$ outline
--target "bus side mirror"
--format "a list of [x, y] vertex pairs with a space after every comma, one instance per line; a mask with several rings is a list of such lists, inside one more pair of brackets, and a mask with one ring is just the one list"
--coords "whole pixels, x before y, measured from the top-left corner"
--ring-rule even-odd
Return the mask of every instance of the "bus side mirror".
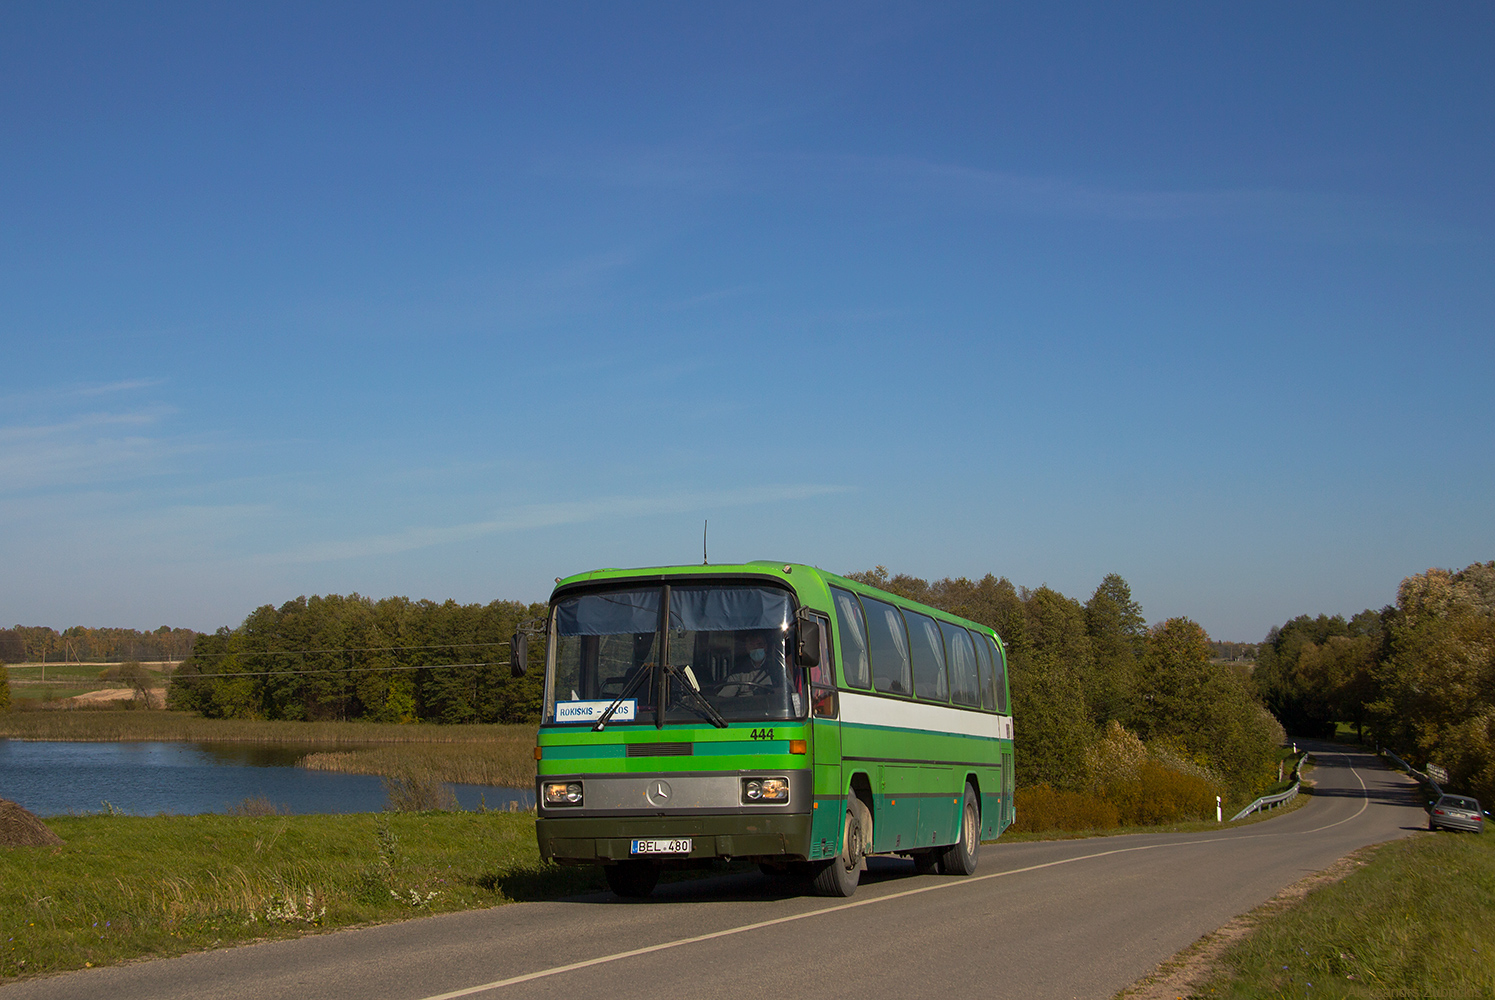
[[511, 654], [510, 663], [512, 676], [516, 678], [524, 676], [527, 670], [528, 658], [528, 637], [522, 632], [516, 632], [511, 639]]
[[797, 656], [797, 661], [800, 666], [810, 668], [820, 666], [820, 651], [821, 643], [819, 623], [813, 619], [806, 618], [799, 621], [799, 636]]

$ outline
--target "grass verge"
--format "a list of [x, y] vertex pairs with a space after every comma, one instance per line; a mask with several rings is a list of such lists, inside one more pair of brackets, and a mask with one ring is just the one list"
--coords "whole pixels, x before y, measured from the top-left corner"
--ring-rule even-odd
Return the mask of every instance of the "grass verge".
[[1442, 833], [1421, 835], [1382, 846], [1348, 877], [1310, 893], [1301, 903], [1284, 912], [1264, 914], [1254, 932], [1226, 950], [1215, 966], [1216, 972], [1193, 990], [1190, 996], [1240, 1000], [1263, 998], [1345, 998], [1444, 997], [1471, 1000], [1495, 997], [1495, 891], [1495, 834], [1476, 835]]
[[1309, 802], [1312, 794], [1306, 790], [1290, 802], [1274, 809], [1255, 813], [1234, 823], [1218, 823], [1208, 820], [1179, 822], [1152, 826], [1134, 826], [1099, 829], [1073, 830], [1054, 829], [1034, 832], [1016, 832], [1009, 830], [1001, 835], [1000, 842], [1030, 842], [1108, 837], [1142, 834], [1209, 832], [1237, 828], [1269, 820], [1301, 808]]
[[308, 932], [599, 889], [603, 884], [595, 870], [542, 864], [537, 854], [532, 813], [448, 813], [299, 816], [93, 816], [52, 818], [47, 823], [66, 843], [58, 848], [0, 848], [0, 980], [112, 963], [136, 957], [160, 957], [257, 940], [297, 936]]

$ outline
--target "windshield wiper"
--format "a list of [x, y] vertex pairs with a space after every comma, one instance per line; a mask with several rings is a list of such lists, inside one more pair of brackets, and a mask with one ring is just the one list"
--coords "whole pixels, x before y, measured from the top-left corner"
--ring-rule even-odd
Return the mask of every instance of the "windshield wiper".
[[653, 664], [644, 664], [625, 686], [622, 691], [593, 726], [593, 731], [598, 732], [602, 731], [615, 712], [631, 694], [635, 693], [642, 680], [653, 676]]
[[680, 684], [684, 695], [696, 702], [695, 708], [718, 728], [728, 728], [729, 724], [724, 718], [699, 691], [694, 681], [693, 673], [689, 675], [679, 667], [668, 663], [664, 665], [670, 676], [675, 677]]

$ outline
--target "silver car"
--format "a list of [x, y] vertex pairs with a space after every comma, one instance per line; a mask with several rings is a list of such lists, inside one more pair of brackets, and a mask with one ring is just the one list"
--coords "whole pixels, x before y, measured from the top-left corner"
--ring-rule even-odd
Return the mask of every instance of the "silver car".
[[1429, 830], [1435, 830], [1441, 828], [1469, 831], [1481, 834], [1483, 827], [1483, 818], [1479, 802], [1472, 797], [1444, 794], [1432, 805], [1429, 816]]

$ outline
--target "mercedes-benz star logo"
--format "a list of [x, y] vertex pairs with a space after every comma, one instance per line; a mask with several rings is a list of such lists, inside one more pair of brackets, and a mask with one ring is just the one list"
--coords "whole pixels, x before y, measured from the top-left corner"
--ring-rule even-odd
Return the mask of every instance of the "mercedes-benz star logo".
[[667, 805], [671, 795], [671, 786], [664, 780], [654, 780], [649, 783], [646, 792], [646, 797], [649, 803], [656, 806]]

